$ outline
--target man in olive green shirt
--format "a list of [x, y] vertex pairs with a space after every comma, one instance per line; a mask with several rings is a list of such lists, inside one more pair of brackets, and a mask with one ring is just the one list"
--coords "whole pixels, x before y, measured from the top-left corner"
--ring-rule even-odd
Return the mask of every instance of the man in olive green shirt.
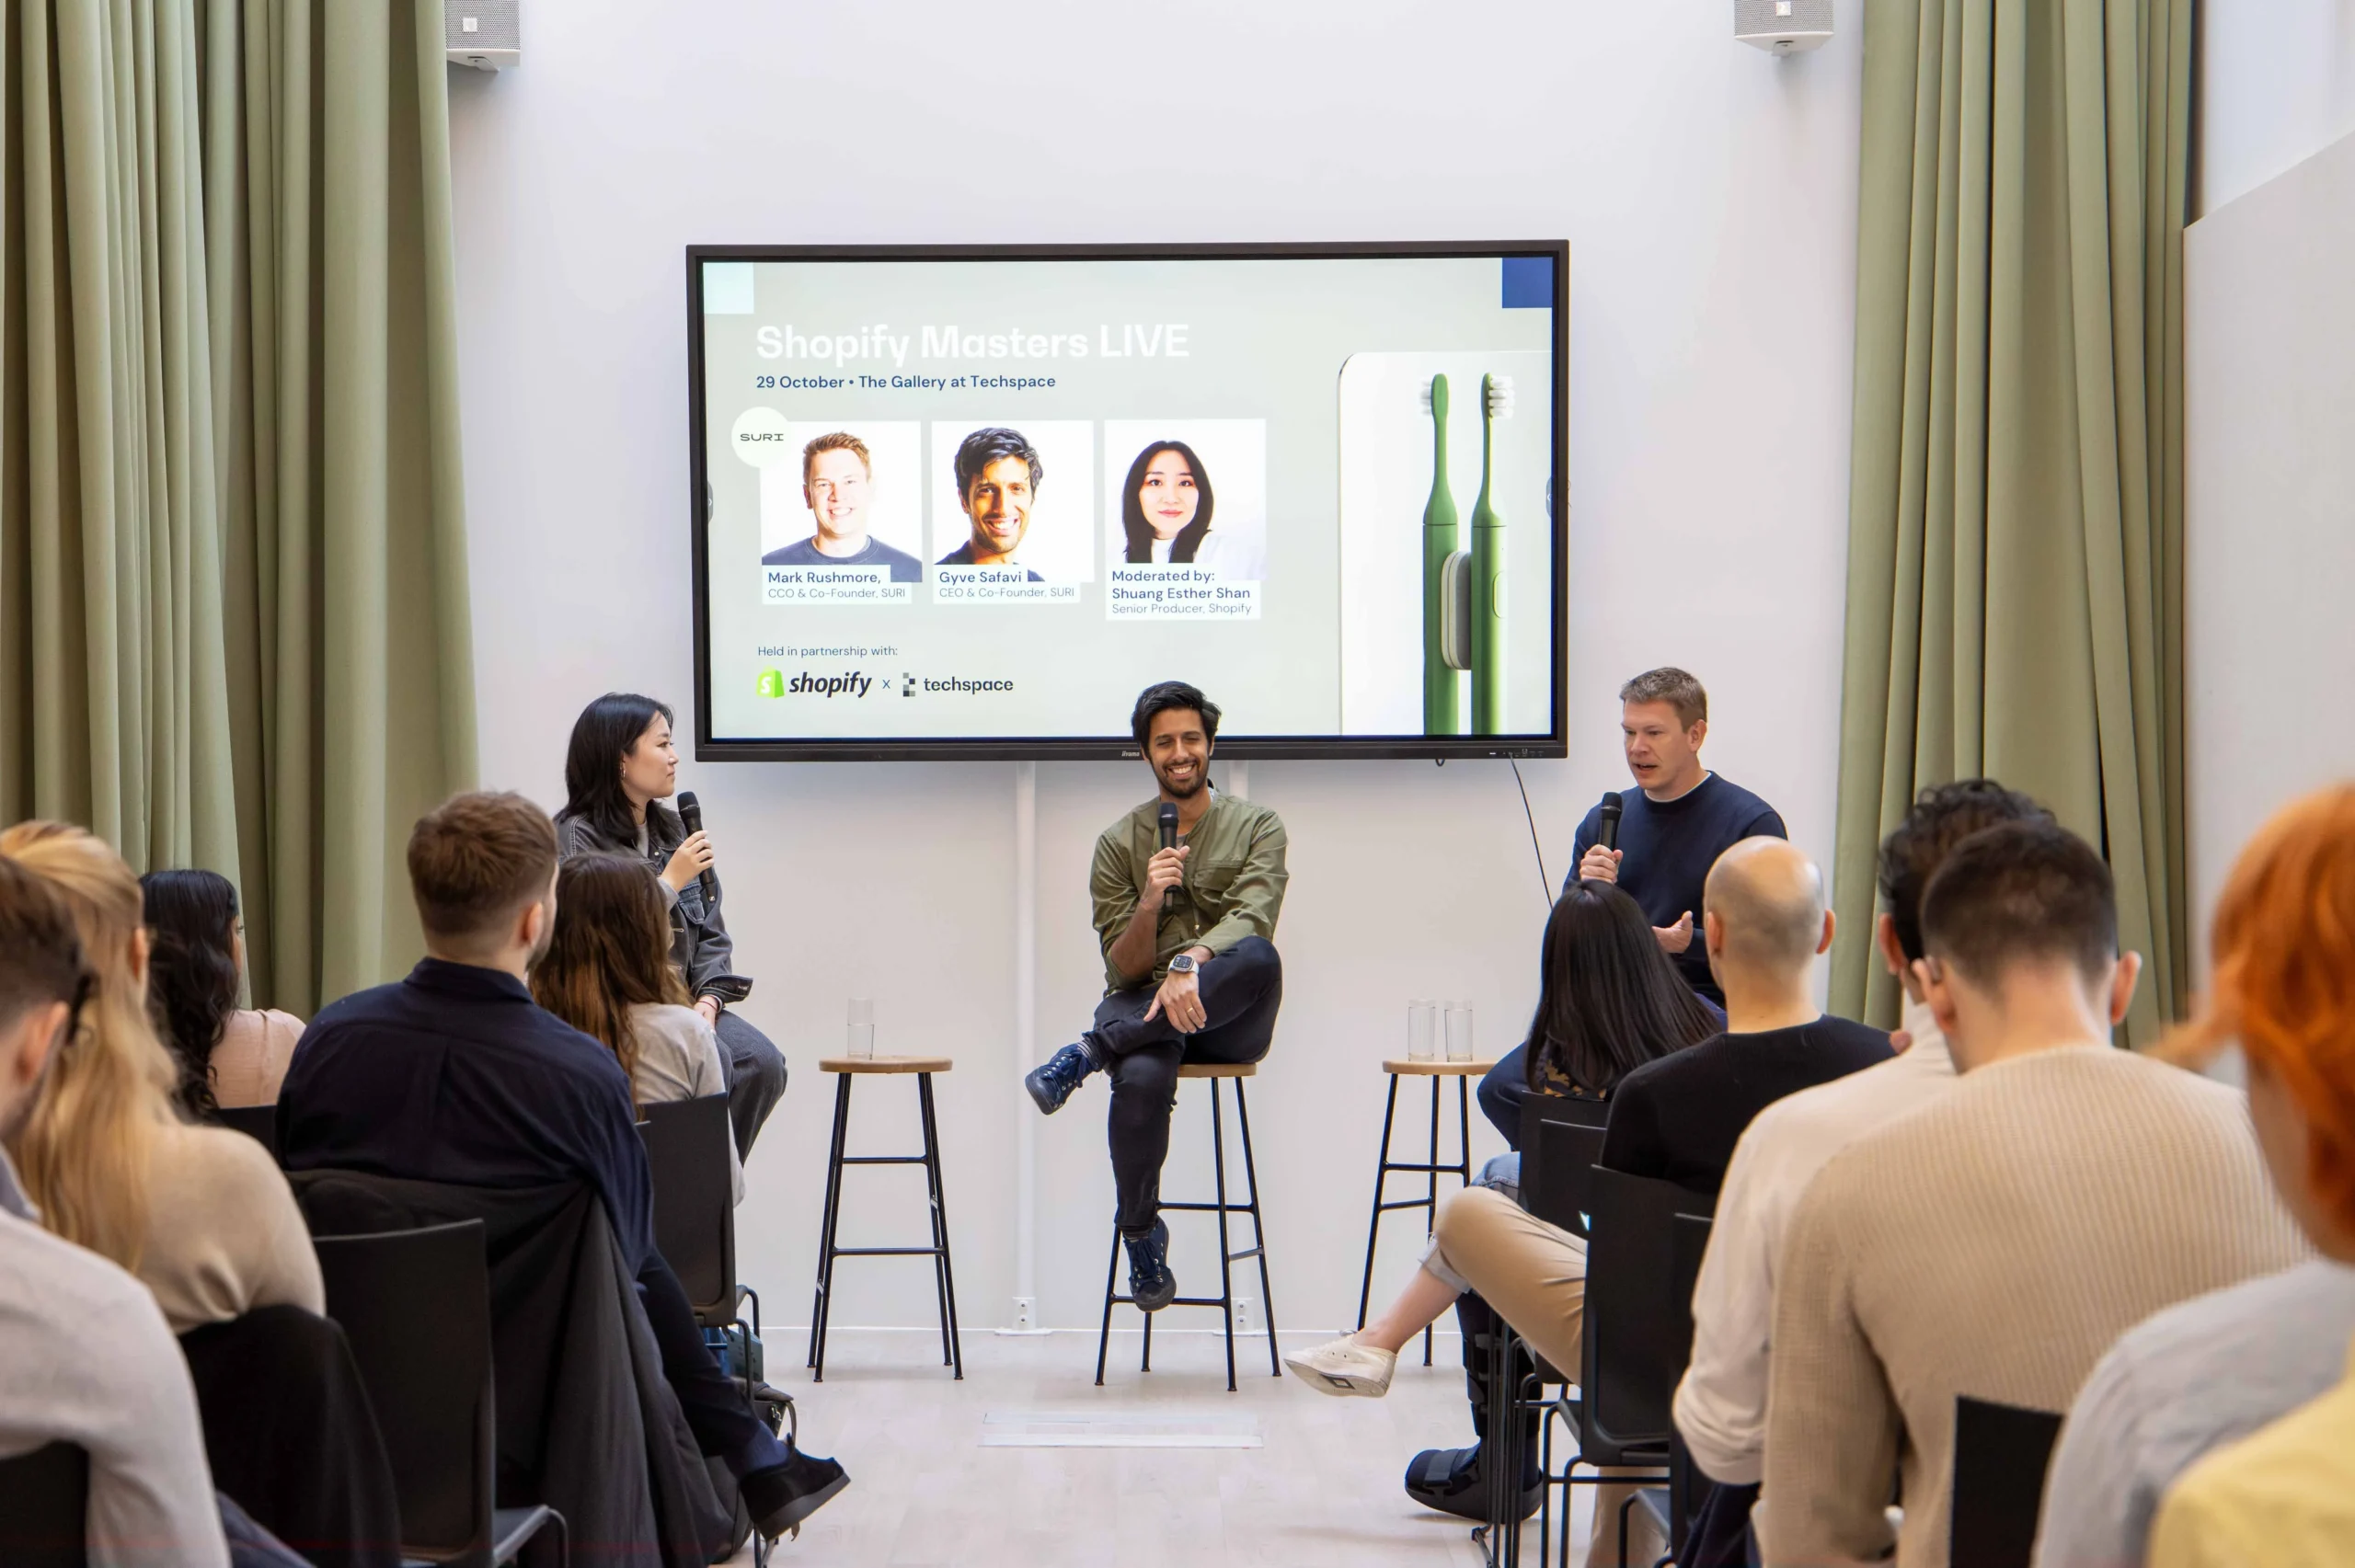
[[[1271, 942], [1287, 881], [1285, 831], [1275, 814], [1210, 788], [1207, 775], [1220, 710], [1191, 685], [1172, 681], [1146, 689], [1132, 715], [1132, 730], [1159, 784], [1159, 793], [1100, 835], [1095, 850], [1090, 888], [1109, 985], [1090, 1031], [1028, 1076], [1025, 1085], [1043, 1113], [1052, 1114], [1099, 1067], [1113, 1082], [1108, 1136], [1119, 1199], [1119, 1225], [1132, 1264], [1131, 1292], [1140, 1309], [1157, 1311], [1178, 1294], [1166, 1260], [1167, 1230], [1159, 1218], [1158, 1186], [1180, 1062], [1243, 1063], [1259, 1060], [1269, 1050], [1281, 994], [1281, 960]], [[1178, 844], [1161, 848], [1160, 818], [1174, 811]]]

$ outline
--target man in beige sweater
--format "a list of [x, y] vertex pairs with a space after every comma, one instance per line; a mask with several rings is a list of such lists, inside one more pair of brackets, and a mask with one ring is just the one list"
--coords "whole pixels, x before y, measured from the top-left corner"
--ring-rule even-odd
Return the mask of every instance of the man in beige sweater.
[[2109, 1046], [2109, 1029], [2125, 1015], [2140, 960], [2117, 955], [2114, 898], [2107, 867], [2085, 841], [2045, 821], [1991, 828], [1957, 846], [1925, 889], [1921, 913], [1925, 956], [1913, 966], [1961, 1077], [1945, 1094], [1847, 1147], [1828, 1163], [1798, 1204], [1779, 1273], [1772, 1336], [1763, 1495], [1752, 1523], [1768, 1568], [1871, 1562], [1888, 1556], [1890, 1477], [1899, 1476], [1905, 1522], [1895, 1541], [1900, 1568], [1946, 1568], [1955, 1405], [1959, 1395], [2051, 1412], [2064, 1412], [2093, 1365], [2122, 1332], [2162, 1307], [2296, 1262], [2303, 1248], [2270, 1190], [2240, 1093]]

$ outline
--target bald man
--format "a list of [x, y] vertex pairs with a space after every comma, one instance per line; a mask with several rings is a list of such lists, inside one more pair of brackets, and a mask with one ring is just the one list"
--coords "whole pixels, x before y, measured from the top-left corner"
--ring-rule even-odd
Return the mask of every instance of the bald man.
[[1673, 1182], [1697, 1193], [1716, 1195], [1740, 1135], [1759, 1111], [1784, 1096], [1887, 1060], [1893, 1055], [1888, 1032], [1823, 1013], [1815, 1002], [1814, 963], [1831, 946], [1835, 926], [1820, 870], [1798, 850], [1779, 837], [1740, 840], [1717, 859], [1706, 876], [1702, 931], [1710, 972], [1726, 996], [1727, 1032], [1646, 1065], [1625, 1077], [1613, 1097], [1600, 1163], [1610, 1169]]

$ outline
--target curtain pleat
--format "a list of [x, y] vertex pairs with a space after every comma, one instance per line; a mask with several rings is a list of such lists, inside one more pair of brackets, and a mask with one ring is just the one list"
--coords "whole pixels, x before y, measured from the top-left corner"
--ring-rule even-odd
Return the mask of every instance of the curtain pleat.
[[[1876, 846], [1924, 786], [1982, 773], [2029, 792], [2104, 851], [2118, 884], [2121, 942], [2151, 963], [2127, 1031], [2141, 1044], [2183, 1004], [2180, 239], [2188, 179], [2190, 0], [1871, 0], [1867, 14], [1851, 523], [1835, 902], [1850, 932], [1870, 929]], [[1886, 1021], [1896, 1014], [1897, 989], [1861, 940], [1834, 954], [1833, 1005]]]
[[139, 867], [204, 864], [240, 883], [254, 998], [300, 1012], [403, 968], [419, 946], [400, 860], [410, 821], [474, 774], [472, 680], [456, 412], [454, 284], [439, 0], [0, 0], [0, 822], [39, 814], [87, 823]]

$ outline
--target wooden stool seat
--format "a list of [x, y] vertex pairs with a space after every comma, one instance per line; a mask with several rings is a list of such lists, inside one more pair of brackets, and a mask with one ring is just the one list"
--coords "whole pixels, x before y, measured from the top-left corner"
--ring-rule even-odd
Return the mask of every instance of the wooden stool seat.
[[1256, 1076], [1257, 1063], [1182, 1063], [1178, 1070], [1178, 1077], [1181, 1079], [1236, 1079]]
[[841, 1057], [821, 1059], [818, 1070], [824, 1073], [899, 1074], [947, 1072], [953, 1070], [953, 1059], [946, 1057], [884, 1055], [867, 1059]]
[[1403, 1059], [1387, 1059], [1382, 1066], [1387, 1074], [1413, 1076], [1483, 1076], [1497, 1064], [1490, 1060], [1458, 1061], [1442, 1059], [1420, 1060]]

